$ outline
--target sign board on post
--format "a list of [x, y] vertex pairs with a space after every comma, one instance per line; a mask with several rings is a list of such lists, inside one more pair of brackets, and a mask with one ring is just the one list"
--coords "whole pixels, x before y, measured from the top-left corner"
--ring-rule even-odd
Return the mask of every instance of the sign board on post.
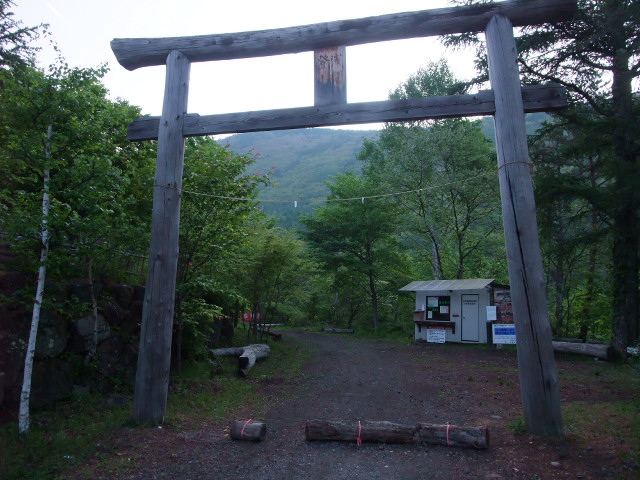
[[487, 322], [497, 320], [497, 309], [495, 305], [493, 306], [486, 306], [487, 318], [486, 317]]
[[446, 332], [444, 327], [434, 326], [436, 327], [429, 327], [427, 330], [427, 342], [434, 343], [445, 343], [446, 339]]
[[516, 329], [515, 324], [492, 324], [493, 332], [493, 344], [516, 344]]

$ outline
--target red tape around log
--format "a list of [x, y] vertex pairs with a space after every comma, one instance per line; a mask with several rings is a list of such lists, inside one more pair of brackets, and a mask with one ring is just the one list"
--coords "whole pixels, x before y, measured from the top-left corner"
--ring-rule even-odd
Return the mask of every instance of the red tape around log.
[[252, 419], [250, 419], [246, 421], [242, 429], [241, 434], [241, 438], [244, 439], [244, 434], [246, 426], [250, 423]]
[[362, 442], [362, 437], [361, 439], [362, 433], [362, 428], [360, 420], [358, 423], [359, 425], [359, 432], [357, 440], [357, 446], [361, 446]]

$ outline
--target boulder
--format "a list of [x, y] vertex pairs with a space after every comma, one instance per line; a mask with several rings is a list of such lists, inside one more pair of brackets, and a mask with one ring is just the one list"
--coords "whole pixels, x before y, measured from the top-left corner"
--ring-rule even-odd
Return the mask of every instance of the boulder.
[[[74, 283], [69, 286], [71, 293], [72, 297], [75, 297], [79, 302], [88, 304], [92, 304], [91, 285], [86, 281], [79, 281], [76, 283]], [[103, 289], [103, 285], [96, 281], [93, 285], [94, 298], [98, 299]]]
[[34, 362], [32, 378], [30, 403], [33, 408], [40, 408], [54, 404], [55, 402], [71, 395], [73, 391], [73, 379], [72, 370], [69, 363], [60, 359], [54, 358]]
[[97, 342], [98, 344], [111, 336], [111, 329], [109, 324], [102, 315], [98, 314], [97, 319], [97, 325], [93, 315], [87, 315], [79, 319], [75, 323], [75, 329], [79, 337], [80, 342], [78, 343], [76, 338], [76, 346], [75, 350], [80, 352], [89, 350], [91, 345], [93, 344], [94, 328], [97, 328]]
[[3, 399], [0, 405], [10, 406], [14, 406], [18, 404], [23, 372], [23, 366], [26, 349], [26, 343], [16, 334], [4, 332], [0, 331], [0, 376], [2, 376], [2, 384], [0, 387], [0, 395]]
[[107, 378], [115, 378], [121, 370], [120, 362], [125, 346], [123, 340], [116, 335], [105, 340], [98, 345], [96, 353], [98, 364], [98, 371]]
[[108, 289], [108, 293], [119, 306], [124, 309], [128, 309], [132, 302], [134, 296], [135, 290], [133, 286], [126, 284], [117, 284], [113, 285], [110, 285]]
[[69, 340], [70, 335], [64, 320], [57, 317], [51, 313], [43, 310], [39, 321], [36, 342], [35, 356], [38, 358], [46, 358], [55, 357], [62, 353], [65, 349]]
[[[114, 299], [108, 298], [102, 302], [102, 313], [106, 321], [110, 326], [117, 327], [126, 321], [127, 315], [127, 311], [117, 302]], [[131, 303], [127, 302], [127, 307]]]

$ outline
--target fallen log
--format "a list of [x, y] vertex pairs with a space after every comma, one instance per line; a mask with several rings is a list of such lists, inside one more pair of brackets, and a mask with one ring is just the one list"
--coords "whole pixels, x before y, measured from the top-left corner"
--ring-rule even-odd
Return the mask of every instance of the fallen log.
[[487, 449], [489, 446], [489, 432], [487, 427], [466, 427], [450, 425], [442, 425], [421, 423], [418, 425], [419, 437], [421, 442], [433, 445], [442, 445], [452, 447], [464, 448]]
[[246, 421], [242, 420], [236, 420], [231, 424], [230, 431], [230, 437], [235, 440], [253, 441], [255, 442], [263, 440], [266, 435], [266, 424], [258, 421], [253, 421], [250, 419]]
[[239, 372], [241, 376], [246, 376], [258, 359], [266, 358], [270, 350], [269, 346], [265, 344], [253, 344], [242, 347], [234, 348], [223, 348], [211, 350], [212, 356], [237, 356], [238, 358]]
[[600, 344], [578, 343], [553, 341], [553, 351], [561, 353], [568, 353], [586, 355], [608, 361], [615, 358], [615, 352], [610, 345]]
[[308, 420], [305, 427], [305, 438], [309, 441], [339, 441], [397, 443], [416, 443], [420, 442], [433, 445], [441, 445], [450, 447], [484, 449], [489, 448], [489, 432], [487, 427], [469, 427], [420, 423], [414, 426], [381, 421], [376, 422], [372, 421], [354, 422], [319, 420]]
[[336, 441], [371, 442], [394, 443], [415, 443], [418, 439], [418, 434], [417, 427], [397, 424], [384, 421], [375, 422], [371, 421], [355, 422], [332, 421], [322, 420], [310, 420], [306, 422], [305, 431], [305, 438], [309, 441]]
[[355, 330], [351, 329], [340, 329], [332, 327], [323, 327], [322, 330], [324, 332], [338, 333], [353, 334]]

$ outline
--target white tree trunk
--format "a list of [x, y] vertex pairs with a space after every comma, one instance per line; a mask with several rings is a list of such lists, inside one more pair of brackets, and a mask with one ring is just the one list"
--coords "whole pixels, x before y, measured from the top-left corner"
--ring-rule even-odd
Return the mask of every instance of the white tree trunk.
[[30, 424], [29, 407], [33, 362], [42, 301], [43, 297], [46, 274], [46, 265], [49, 249], [49, 243], [48, 220], [50, 200], [49, 197], [49, 186], [50, 172], [48, 164], [48, 160], [50, 156], [50, 142], [52, 134], [52, 127], [50, 124], [47, 131], [47, 139], [45, 145], [45, 156], [47, 164], [44, 170], [44, 180], [42, 205], [41, 240], [42, 244], [36, 294], [34, 301], [31, 326], [25, 360], [23, 383], [20, 400], [19, 421], [19, 433], [24, 434], [28, 432]]

